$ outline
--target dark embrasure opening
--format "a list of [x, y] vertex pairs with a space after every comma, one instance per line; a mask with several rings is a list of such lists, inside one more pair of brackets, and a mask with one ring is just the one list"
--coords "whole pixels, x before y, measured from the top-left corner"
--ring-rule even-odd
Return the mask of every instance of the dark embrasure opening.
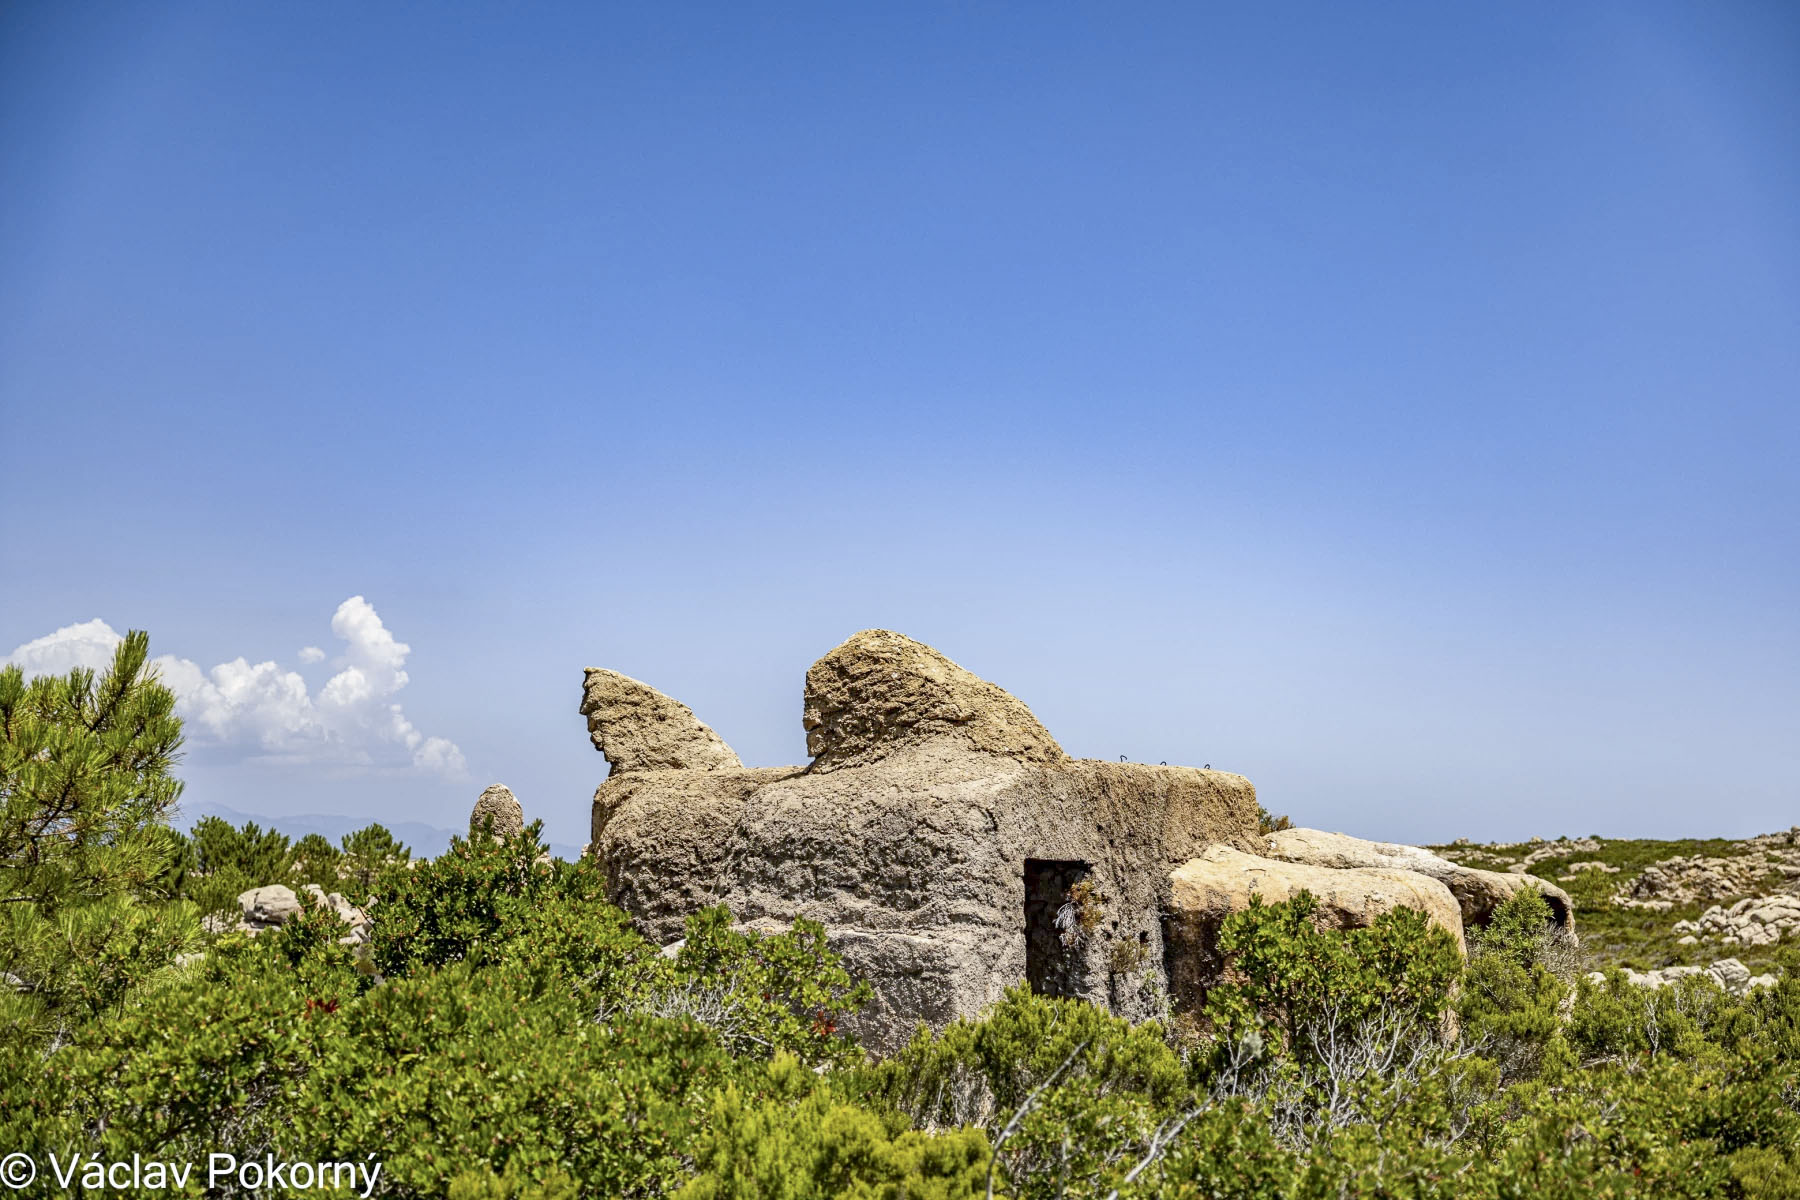
[[1041, 995], [1071, 997], [1082, 995], [1085, 973], [1084, 934], [1072, 889], [1091, 875], [1091, 866], [1086, 861], [1027, 859], [1024, 865], [1024, 912], [1026, 943], [1026, 981], [1033, 992]]

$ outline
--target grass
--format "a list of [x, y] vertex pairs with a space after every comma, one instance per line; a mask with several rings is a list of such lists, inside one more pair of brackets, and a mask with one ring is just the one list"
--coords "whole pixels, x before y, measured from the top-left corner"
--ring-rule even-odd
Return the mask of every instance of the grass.
[[[1598, 850], [1572, 848], [1536, 861], [1527, 873], [1558, 885], [1573, 898], [1585, 970], [1605, 970], [1617, 966], [1643, 971], [1674, 965], [1702, 965], [1733, 956], [1756, 973], [1768, 969], [1782, 948], [1793, 946], [1791, 933], [1785, 942], [1755, 947], [1724, 945], [1715, 940], [1691, 945], [1677, 944], [1682, 935], [1673, 928], [1678, 921], [1694, 919], [1716, 903], [1728, 907], [1743, 895], [1769, 894], [1783, 887], [1783, 877], [1775, 871], [1752, 891], [1717, 899], [1678, 904], [1665, 912], [1619, 906], [1612, 898], [1651, 865], [1674, 857], [1765, 857], [1758, 849], [1727, 839], [1613, 839], [1594, 837]], [[1443, 856], [1472, 867], [1502, 871], [1534, 851], [1561, 847], [1564, 842], [1477, 845], [1457, 844], [1429, 847]], [[1595, 860], [1619, 868], [1617, 873], [1582, 871], [1565, 880], [1570, 863]]]

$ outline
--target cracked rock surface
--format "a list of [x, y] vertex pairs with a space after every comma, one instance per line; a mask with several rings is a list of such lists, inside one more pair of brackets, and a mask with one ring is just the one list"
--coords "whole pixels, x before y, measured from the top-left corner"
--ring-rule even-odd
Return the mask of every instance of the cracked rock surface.
[[639, 681], [613, 671], [587, 667], [579, 712], [587, 718], [591, 742], [606, 758], [614, 775], [635, 771], [738, 769], [743, 765], [731, 748], [684, 704]]

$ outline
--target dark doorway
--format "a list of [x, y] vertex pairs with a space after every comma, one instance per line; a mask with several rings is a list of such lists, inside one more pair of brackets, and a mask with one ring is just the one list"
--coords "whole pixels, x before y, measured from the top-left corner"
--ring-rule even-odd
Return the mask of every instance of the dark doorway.
[[1083, 994], [1085, 981], [1086, 932], [1082, 929], [1071, 890], [1091, 874], [1090, 864], [1081, 861], [1027, 859], [1024, 864], [1026, 956], [1026, 979], [1031, 990], [1040, 995], [1074, 997]]

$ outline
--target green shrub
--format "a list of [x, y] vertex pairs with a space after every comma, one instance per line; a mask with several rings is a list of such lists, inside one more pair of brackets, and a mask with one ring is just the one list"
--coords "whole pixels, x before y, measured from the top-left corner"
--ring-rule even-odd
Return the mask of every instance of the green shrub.
[[566, 1175], [580, 1185], [582, 1195], [625, 1195], [661, 1192], [685, 1176], [684, 1155], [702, 1132], [710, 1091], [730, 1077], [731, 1061], [699, 1024], [629, 1016], [598, 1026], [575, 998], [502, 971], [480, 973], [460, 964], [394, 980], [331, 1015], [341, 1035], [305, 1076], [288, 1107], [292, 1120], [282, 1137], [287, 1154], [328, 1159], [362, 1157], [379, 1148], [385, 1174], [402, 1196], [439, 1197], [474, 1164], [548, 1190]]
[[759, 1059], [787, 1053], [809, 1067], [847, 1066], [863, 1059], [863, 1049], [842, 1029], [842, 1022], [869, 1000], [869, 985], [853, 980], [827, 942], [822, 925], [798, 918], [789, 931], [774, 936], [736, 928], [725, 906], [714, 906], [687, 918], [684, 940], [673, 958], [653, 957], [644, 999], [637, 1002], [659, 1015], [691, 1017], [707, 1022], [730, 1052]]
[[1626, 1061], [1638, 1057], [1667, 1056], [1690, 1062], [1711, 1063], [1733, 1056], [1757, 1024], [1752, 1013], [1707, 975], [1688, 976], [1662, 988], [1648, 988], [1627, 983], [1622, 971], [1613, 971], [1602, 982], [1580, 979], [1565, 1031], [1574, 1052], [1584, 1061]]
[[758, 1101], [732, 1085], [719, 1097], [695, 1153], [698, 1175], [678, 1193], [680, 1200], [836, 1200], [845, 1196], [872, 1200], [961, 1200], [986, 1193], [988, 1140], [980, 1129], [958, 1129], [937, 1133], [901, 1130], [869, 1109], [832, 1094], [788, 1055], [772, 1061]]
[[1155, 1022], [1135, 1025], [1086, 1002], [1033, 994], [1025, 985], [1015, 985], [977, 1020], [957, 1019], [935, 1035], [922, 1025], [908, 1046], [869, 1074], [869, 1093], [931, 1127], [973, 1123], [993, 1126], [1019, 1107], [1034, 1090], [1068, 1066], [1108, 1090], [1140, 1093], [1158, 1112], [1173, 1108], [1189, 1091], [1186, 1067]]
[[1217, 1103], [1191, 1121], [1165, 1157], [1142, 1176], [1142, 1188], [1134, 1194], [1204, 1197], [1208, 1200], [1265, 1200], [1288, 1195], [1305, 1160], [1275, 1139], [1266, 1113], [1242, 1098]]
[[392, 868], [380, 877], [373, 946], [374, 962], [384, 975], [399, 976], [424, 968], [463, 963], [479, 968], [499, 962], [511, 940], [529, 930], [541, 910], [564, 898], [602, 902], [593, 873], [547, 859], [539, 820], [512, 838], [455, 838], [444, 855], [410, 869]]
[[1780, 953], [1781, 974], [1774, 985], [1752, 991], [1745, 999], [1743, 1007], [1753, 1024], [1745, 1037], [1752, 1038], [1779, 1061], [1791, 1064], [1800, 1064], [1800, 948], [1784, 947]]
[[82, 1027], [69, 1046], [19, 1061], [0, 1098], [0, 1136], [22, 1151], [75, 1150], [116, 1158], [153, 1150], [167, 1158], [186, 1154], [201, 1161], [213, 1150], [258, 1158], [273, 1148], [296, 1081], [330, 1053], [339, 1026], [328, 1018], [367, 984], [352, 970], [349, 952], [302, 921], [292, 931], [255, 939], [232, 935], [202, 962], [157, 976], [137, 990], [119, 1011]]
[[922, 1027], [904, 1051], [864, 1073], [857, 1083], [865, 1102], [879, 1111], [892, 1111], [925, 1132], [978, 1128], [992, 1141], [995, 1172], [1010, 1196], [1099, 1196], [1124, 1182], [1140, 1161], [1160, 1158], [1159, 1135], [1194, 1119], [1206, 1104], [1191, 1086], [1188, 1068], [1157, 1022], [1134, 1025], [1084, 1001], [1036, 995], [1019, 985], [976, 1020], [957, 1020], [935, 1035]]
[[1462, 961], [1454, 939], [1415, 910], [1400, 908], [1380, 915], [1366, 928], [1336, 932], [1318, 921], [1318, 902], [1303, 890], [1288, 901], [1269, 905], [1253, 894], [1247, 908], [1228, 917], [1221, 925], [1218, 944], [1227, 964], [1226, 982], [1208, 991], [1204, 1013], [1224, 1044], [1272, 1031], [1286, 1052], [1301, 1055], [1321, 1031], [1345, 1028], [1379, 1013], [1402, 1014], [1424, 1025], [1443, 1014]]
[[148, 665], [148, 637], [134, 630], [117, 647], [110, 669], [100, 676], [86, 669], [26, 681], [17, 665], [0, 669], [0, 1056], [67, 1040], [81, 1023], [118, 1006], [128, 990], [191, 945], [199, 933], [194, 915], [186, 908], [153, 909], [180, 866], [180, 843], [165, 824], [182, 790], [172, 771], [183, 738], [171, 695]]
[[1562, 1007], [1569, 996], [1567, 940], [1554, 929], [1550, 907], [1540, 892], [1524, 890], [1495, 909], [1488, 926], [1469, 931], [1469, 956], [1456, 1005], [1467, 1037], [1484, 1043], [1508, 1079], [1533, 1075], [1540, 1069], [1546, 1048], [1562, 1027]]
[[340, 887], [326, 889], [340, 891], [355, 903], [362, 904], [375, 886], [377, 880], [396, 868], [403, 868], [412, 858], [409, 848], [399, 841], [384, 826], [375, 823], [345, 835], [340, 839], [341, 851], [336, 864]]

